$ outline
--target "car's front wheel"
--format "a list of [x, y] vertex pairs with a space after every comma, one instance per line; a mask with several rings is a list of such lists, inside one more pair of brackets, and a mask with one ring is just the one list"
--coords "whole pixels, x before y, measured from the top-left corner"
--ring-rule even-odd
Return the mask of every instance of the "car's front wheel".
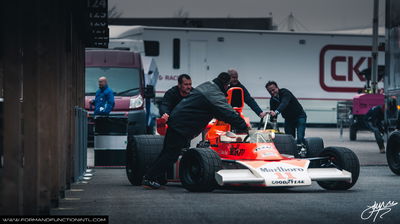
[[208, 148], [191, 148], [184, 153], [180, 162], [179, 174], [183, 187], [189, 191], [196, 192], [209, 192], [215, 189], [217, 185], [215, 178], [215, 173], [219, 171], [222, 167], [222, 163], [220, 157], [215, 151]]
[[347, 148], [343, 147], [328, 147], [319, 155], [322, 157], [326, 157], [327, 159], [321, 161], [320, 168], [336, 168], [341, 170], [345, 170], [351, 173], [352, 177], [352, 182], [340, 181], [318, 181], [318, 184], [325, 189], [332, 190], [345, 190], [349, 189], [354, 186], [357, 181], [359, 176], [360, 166], [358, 158], [355, 153], [351, 150]]

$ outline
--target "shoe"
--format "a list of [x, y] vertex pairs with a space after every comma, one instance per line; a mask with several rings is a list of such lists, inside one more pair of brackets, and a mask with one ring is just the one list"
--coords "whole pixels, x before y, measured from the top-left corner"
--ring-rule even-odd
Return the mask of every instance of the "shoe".
[[378, 151], [380, 151], [380, 153], [385, 153], [385, 148], [382, 148]]
[[148, 179], [149, 178], [144, 178], [142, 182], [142, 186], [147, 189], [155, 190], [158, 189], [162, 189], [162, 188], [161, 184], [156, 181]]

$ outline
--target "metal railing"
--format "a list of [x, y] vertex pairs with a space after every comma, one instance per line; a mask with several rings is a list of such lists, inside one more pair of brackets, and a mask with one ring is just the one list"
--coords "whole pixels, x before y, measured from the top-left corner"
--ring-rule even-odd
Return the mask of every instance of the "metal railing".
[[87, 168], [87, 139], [88, 131], [87, 126], [88, 128], [87, 121], [87, 111], [79, 107], [74, 107], [75, 119], [75, 136], [74, 159], [74, 170], [73, 181], [75, 182], [83, 179]]
[[4, 163], [3, 150], [3, 119], [3, 98], [0, 98], [0, 173]]
[[343, 128], [348, 127], [349, 127], [350, 123], [350, 117], [352, 109], [352, 101], [339, 101], [337, 104], [337, 126], [340, 130], [340, 136], [344, 135], [343, 134]]

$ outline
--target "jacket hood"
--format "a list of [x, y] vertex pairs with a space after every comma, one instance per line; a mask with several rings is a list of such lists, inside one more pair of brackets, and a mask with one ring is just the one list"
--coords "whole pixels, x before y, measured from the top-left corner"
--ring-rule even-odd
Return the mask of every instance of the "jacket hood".
[[226, 88], [225, 90], [224, 85], [220, 79], [216, 78], [214, 79], [213, 80], [213, 81], [219, 88], [225, 95], [226, 93]]

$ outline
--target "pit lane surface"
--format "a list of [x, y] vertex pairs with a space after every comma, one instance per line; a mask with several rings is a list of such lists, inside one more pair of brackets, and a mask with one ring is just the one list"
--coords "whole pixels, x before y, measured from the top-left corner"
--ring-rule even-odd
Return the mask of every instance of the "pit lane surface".
[[[393, 175], [387, 166], [385, 154], [380, 154], [372, 133], [365, 131], [358, 132], [357, 141], [349, 141], [348, 129], [344, 129], [343, 136], [340, 138], [339, 129], [333, 128], [306, 128], [306, 137], [322, 137], [326, 146], [343, 146], [352, 149], [357, 155], [362, 165], [359, 180], [353, 188], [347, 191], [325, 191], [316, 182], [310, 187], [286, 188], [275, 189], [269, 188], [225, 188], [216, 190], [211, 193], [191, 193], [182, 188], [179, 184], [168, 184], [166, 190], [152, 191], [130, 185], [126, 177], [124, 169], [95, 169], [92, 180], [72, 185], [72, 190], [67, 192], [66, 199], [61, 200], [60, 207], [52, 211], [52, 215], [109, 215], [111, 223], [187, 223], [191, 224], [200, 223], [272, 223], [374, 223], [373, 219], [377, 213], [373, 213], [369, 219], [361, 220], [361, 213], [375, 202], [385, 202], [386, 204], [390, 201], [400, 202], [400, 176]], [[392, 207], [390, 212], [379, 218], [387, 210], [379, 212], [375, 223], [400, 223], [400, 204]], [[88, 151], [88, 159], [93, 158], [93, 151]], [[368, 217], [368, 213], [364, 213], [364, 218]]]
[[[323, 189], [316, 183], [309, 187], [287, 188], [222, 188], [210, 193], [190, 193], [176, 183], [168, 184], [166, 190], [146, 190], [139, 186], [131, 186], [126, 178], [124, 169], [95, 169], [93, 178], [89, 181], [72, 185], [72, 190], [67, 192], [66, 199], [62, 200], [59, 208], [52, 211], [52, 215], [108, 215], [111, 223], [249, 223], [372, 223], [376, 213], [372, 214], [368, 220], [361, 220], [361, 213], [375, 202], [382, 202], [386, 204], [390, 201], [400, 202], [399, 188], [400, 184], [400, 176], [393, 175], [387, 166], [362, 166], [358, 183], [349, 191], [328, 191]], [[378, 217], [385, 212], [380, 210], [375, 223], [400, 223], [400, 204], [391, 207], [391, 211], [386, 213], [382, 218]], [[364, 213], [364, 219], [368, 217], [370, 210]]]

